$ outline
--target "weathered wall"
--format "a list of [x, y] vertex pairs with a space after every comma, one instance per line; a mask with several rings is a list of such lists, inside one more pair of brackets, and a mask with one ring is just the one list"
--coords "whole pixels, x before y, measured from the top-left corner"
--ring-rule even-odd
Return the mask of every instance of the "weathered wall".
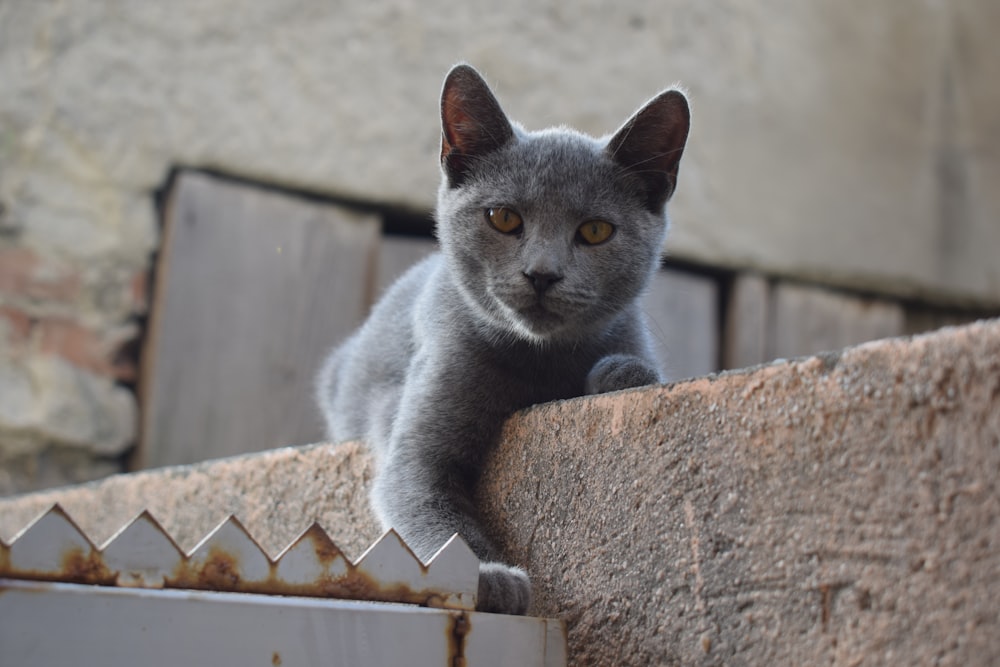
[[[536, 586], [535, 613], [567, 619], [572, 665], [717, 664], [990, 664], [1000, 652], [1000, 623], [996, 611], [1000, 582], [1000, 320], [908, 339], [880, 341], [822, 357], [804, 358], [677, 384], [538, 406], [512, 417], [485, 476], [479, 505], [515, 560], [529, 568]], [[195, 466], [121, 476], [78, 488], [0, 500], [0, 539], [6, 539], [57, 499], [98, 542], [147, 506], [186, 549], [232, 511], [273, 555], [316, 517], [355, 556], [377, 533], [362, 496], [371, 476], [371, 459], [354, 444], [282, 450]]]
[[868, 293], [1000, 307], [1000, 278], [994, 256], [1000, 239], [1000, 127], [1000, 98], [990, 77], [1000, 49], [992, 34], [1000, 9], [992, 0], [923, 3], [766, 0], [758, 3], [590, 2], [567, 7], [555, 2], [390, 3], [262, 2], [180, 0], [172, 3], [0, 1], [0, 462], [0, 492], [30, 484], [89, 478], [117, 468], [136, 434], [137, 405], [125, 385], [135, 382], [134, 340], [146, 311], [150, 254], [160, 248], [153, 195], [176, 164], [206, 167], [342, 198], [427, 211], [436, 188], [437, 96], [445, 69], [463, 58], [482, 68], [512, 114], [531, 128], [566, 122], [593, 133], [611, 132], [643, 99], [676, 80], [689, 89], [696, 119], [673, 210], [672, 257], [718, 267], [755, 268], [766, 274], [859, 288]]
[[672, 253], [718, 263], [813, 275], [840, 282], [1000, 301], [1000, 279], [992, 254], [1000, 244], [1000, 197], [991, 186], [1000, 180], [1000, 101], [990, 68], [1000, 55], [993, 33], [1000, 11], [992, 0], [940, 3], [767, 1], [752, 4], [664, 2], [573, 5], [528, 2], [403, 5], [385, 2], [351, 3], [335, 8], [317, 0], [294, 2], [69, 3], [50, 1], [4, 3], [0, 10], [0, 156], [5, 229], [21, 229], [25, 243], [68, 257], [118, 261], [136, 269], [157, 241], [148, 197], [173, 163], [211, 166], [365, 200], [429, 209], [436, 186], [437, 94], [446, 67], [463, 58], [484, 69], [514, 115], [531, 128], [564, 122], [598, 134], [612, 131], [637, 105], [664, 86], [680, 80], [690, 91], [696, 120], [676, 204]]
[[991, 664], [1000, 652], [1000, 623], [996, 611], [1000, 570], [1000, 320], [921, 337], [871, 343], [836, 354], [802, 359], [678, 385], [534, 408], [509, 423], [502, 446], [481, 491], [482, 506], [516, 562], [524, 563], [535, 578], [538, 608], [567, 618], [575, 664], [618, 664], [626, 655], [630, 664]]

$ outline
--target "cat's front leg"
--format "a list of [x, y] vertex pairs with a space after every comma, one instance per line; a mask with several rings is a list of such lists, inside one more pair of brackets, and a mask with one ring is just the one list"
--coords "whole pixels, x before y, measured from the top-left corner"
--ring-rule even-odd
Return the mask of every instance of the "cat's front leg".
[[483, 440], [482, 423], [471, 429], [453, 423], [449, 424], [432, 408], [417, 413], [421, 418], [399, 424], [388, 456], [381, 457], [371, 493], [372, 505], [385, 528], [393, 527], [425, 562], [457, 531], [481, 561], [478, 593], [477, 610], [496, 613], [525, 614], [530, 604], [531, 596], [530, 580], [523, 569], [501, 562], [500, 553], [483, 528], [472, 500], [473, 489], [481, 468], [483, 451], [490, 442]]
[[478, 590], [477, 610], [492, 613], [502, 613], [522, 615], [526, 613], [531, 601], [531, 588], [529, 576], [522, 568], [499, 562], [485, 562], [480, 564]]
[[646, 360], [638, 356], [627, 354], [613, 354], [601, 358], [594, 366], [587, 375], [585, 388], [587, 394], [598, 394], [657, 383], [661, 381], [659, 372]]

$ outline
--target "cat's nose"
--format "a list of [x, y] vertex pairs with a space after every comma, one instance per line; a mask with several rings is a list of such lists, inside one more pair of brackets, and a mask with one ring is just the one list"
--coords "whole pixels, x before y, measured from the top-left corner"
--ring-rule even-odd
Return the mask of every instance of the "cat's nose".
[[525, 272], [524, 275], [531, 284], [538, 295], [540, 295], [547, 291], [553, 284], [561, 280], [562, 276], [554, 273], [538, 271], [532, 272]]

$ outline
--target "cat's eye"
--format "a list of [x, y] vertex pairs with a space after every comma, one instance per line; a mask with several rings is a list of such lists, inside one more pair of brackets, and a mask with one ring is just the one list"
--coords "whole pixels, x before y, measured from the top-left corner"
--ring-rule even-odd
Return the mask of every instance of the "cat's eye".
[[592, 220], [584, 223], [578, 228], [577, 235], [582, 242], [589, 245], [598, 245], [610, 239], [616, 229], [612, 224], [602, 220]]
[[518, 232], [523, 224], [521, 216], [512, 209], [506, 207], [486, 208], [486, 217], [489, 224], [502, 233], [507, 234], [512, 234]]

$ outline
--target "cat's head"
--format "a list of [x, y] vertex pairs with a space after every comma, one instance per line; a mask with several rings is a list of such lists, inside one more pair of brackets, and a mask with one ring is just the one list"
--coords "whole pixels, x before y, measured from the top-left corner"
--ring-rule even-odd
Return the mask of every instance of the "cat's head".
[[612, 135], [598, 140], [564, 127], [529, 133], [508, 119], [484, 80], [471, 66], [459, 64], [447, 76], [441, 97], [442, 135], [441, 161], [443, 176], [437, 207], [438, 237], [460, 292], [484, 324], [497, 332], [536, 342], [570, 340], [589, 334], [629, 305], [642, 293], [658, 263], [667, 227], [665, 207], [674, 190], [689, 125], [687, 98], [678, 90], [666, 90], [644, 105]]

